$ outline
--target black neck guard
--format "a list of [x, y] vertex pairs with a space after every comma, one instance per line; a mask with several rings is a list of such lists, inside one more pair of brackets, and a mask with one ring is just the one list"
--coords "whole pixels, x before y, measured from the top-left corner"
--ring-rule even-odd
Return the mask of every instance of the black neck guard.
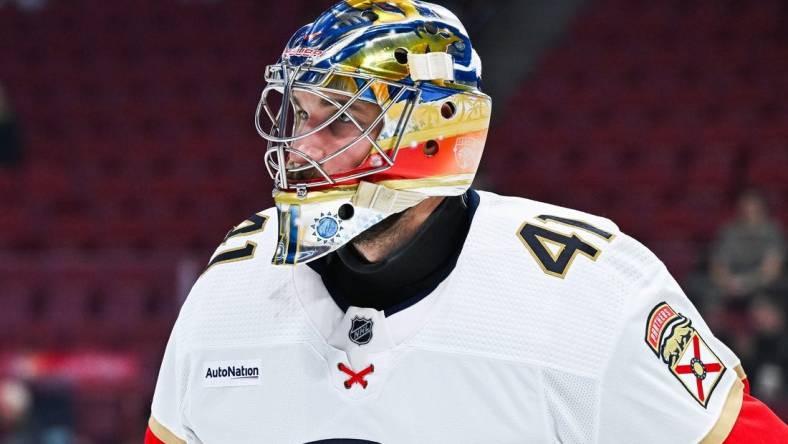
[[387, 316], [393, 314], [414, 304], [433, 291], [453, 270], [466, 238], [479, 201], [479, 195], [470, 189], [464, 196], [448, 197], [433, 211], [413, 238], [387, 259], [376, 263], [368, 263], [350, 243], [335, 252], [307, 264], [321, 275], [324, 284], [338, 306], [345, 312], [349, 306], [369, 307], [384, 311]]

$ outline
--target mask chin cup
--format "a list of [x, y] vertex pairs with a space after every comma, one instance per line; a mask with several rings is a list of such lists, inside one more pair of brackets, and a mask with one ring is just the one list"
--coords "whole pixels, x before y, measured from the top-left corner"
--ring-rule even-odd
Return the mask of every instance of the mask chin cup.
[[276, 202], [279, 225], [277, 247], [271, 262], [275, 265], [293, 265], [312, 261], [331, 253], [349, 242], [355, 237], [392, 214], [403, 211], [416, 205], [429, 196], [417, 192], [394, 190], [381, 185], [361, 181], [357, 190], [353, 195], [325, 201], [296, 203]]

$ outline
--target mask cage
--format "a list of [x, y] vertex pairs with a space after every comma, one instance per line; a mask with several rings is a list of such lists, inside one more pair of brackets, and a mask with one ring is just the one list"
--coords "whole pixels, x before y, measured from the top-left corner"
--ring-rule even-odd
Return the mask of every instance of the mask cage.
[[[419, 87], [381, 79], [369, 75], [340, 71], [334, 68], [328, 69], [316, 68], [302, 65], [296, 67], [285, 64], [267, 66], [265, 73], [266, 86], [261, 94], [255, 113], [255, 126], [258, 132], [267, 142], [265, 157], [266, 169], [273, 179], [277, 188], [281, 190], [295, 190], [302, 194], [309, 188], [331, 185], [377, 173], [391, 168], [394, 164], [404, 131], [420, 95]], [[294, 147], [293, 143], [323, 130], [344, 114], [361, 134], [320, 159], [315, 159]], [[324, 121], [302, 134], [295, 134], [296, 124], [293, 96], [295, 89], [312, 93], [334, 106], [337, 110]], [[373, 151], [381, 157], [382, 165], [375, 167], [356, 168], [333, 174], [326, 172], [323, 165], [330, 160], [341, 155], [362, 140], [370, 141]], [[386, 114], [394, 104], [405, 101], [403, 110], [390, 137], [395, 140], [389, 149], [381, 148], [379, 142], [369, 134], [383, 121], [384, 126], [391, 123], [384, 121]], [[381, 107], [381, 111], [365, 129], [348, 110], [358, 100], [376, 103]], [[302, 172], [313, 168], [319, 177], [291, 184], [287, 174]], [[287, 161], [290, 155], [298, 156], [306, 162], [301, 165], [288, 166]], [[350, 98], [343, 105], [327, 93], [339, 93]], [[273, 91], [281, 94], [281, 102], [277, 105], [270, 96]], [[380, 100], [374, 92], [383, 90], [387, 91], [388, 99]], [[265, 117], [268, 121], [267, 131], [261, 121]]]

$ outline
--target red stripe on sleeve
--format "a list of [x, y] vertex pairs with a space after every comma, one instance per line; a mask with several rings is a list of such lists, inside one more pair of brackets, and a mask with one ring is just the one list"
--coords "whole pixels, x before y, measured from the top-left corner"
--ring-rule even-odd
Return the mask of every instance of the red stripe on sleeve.
[[726, 439], [724, 444], [783, 444], [788, 443], [788, 426], [764, 404], [749, 394], [749, 385], [744, 378], [745, 390], [741, 409], [732, 430]]
[[154, 435], [150, 428], [151, 427], [147, 427], [144, 440], [144, 444], [166, 444]]

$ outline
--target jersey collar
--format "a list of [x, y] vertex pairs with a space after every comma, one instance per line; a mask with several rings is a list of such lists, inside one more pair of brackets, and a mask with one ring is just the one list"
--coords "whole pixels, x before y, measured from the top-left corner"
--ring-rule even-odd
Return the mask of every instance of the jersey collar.
[[479, 203], [479, 194], [473, 190], [469, 190], [465, 195], [446, 198], [424, 223], [423, 227], [411, 240], [392, 256], [379, 263], [366, 263], [354, 250], [350, 243], [338, 251], [307, 264], [320, 275], [324, 284], [337, 306], [345, 311], [352, 306], [362, 306], [384, 311], [387, 317], [410, 307], [435, 290], [453, 270], [460, 254]]

